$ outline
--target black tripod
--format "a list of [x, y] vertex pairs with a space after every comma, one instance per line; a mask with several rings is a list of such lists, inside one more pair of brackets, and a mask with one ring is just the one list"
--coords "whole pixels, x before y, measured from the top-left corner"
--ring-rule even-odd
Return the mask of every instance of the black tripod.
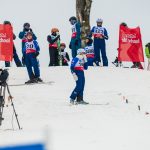
[[2, 83], [0, 83], [0, 127], [2, 125], [2, 121], [5, 119], [1, 116], [3, 115], [3, 110], [5, 102], [5, 96], [6, 90], [7, 90], [9, 97], [8, 97], [11, 103], [13, 110], [13, 111], [15, 115], [16, 120], [20, 131], [20, 129], [22, 129], [20, 126], [17, 113], [16, 112], [14, 105], [13, 100], [12, 101], [13, 97], [11, 95], [8, 84], [7, 85], [6, 81]]

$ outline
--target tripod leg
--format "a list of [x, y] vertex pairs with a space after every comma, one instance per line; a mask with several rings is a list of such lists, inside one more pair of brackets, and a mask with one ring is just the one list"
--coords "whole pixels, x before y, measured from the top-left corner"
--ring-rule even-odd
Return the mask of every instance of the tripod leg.
[[9, 95], [9, 97], [11, 101], [11, 105], [12, 105], [15, 116], [19, 129], [19, 130], [23, 128], [20, 127], [19, 119], [18, 121], [18, 116], [16, 112], [15, 107], [12, 100], [12, 95], [11, 97], [10, 91], [8, 85], [9, 84], [6, 84], [8, 93]]

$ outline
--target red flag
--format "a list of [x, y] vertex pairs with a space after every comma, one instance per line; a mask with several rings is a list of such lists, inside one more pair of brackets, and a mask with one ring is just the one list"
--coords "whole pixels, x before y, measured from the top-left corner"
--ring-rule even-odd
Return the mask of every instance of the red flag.
[[123, 61], [140, 62], [144, 62], [144, 59], [143, 50], [141, 36], [140, 29], [139, 27], [135, 28], [132, 29], [121, 25], [120, 27], [119, 36], [119, 48], [118, 59], [119, 61]]
[[12, 61], [13, 55], [13, 30], [11, 25], [6, 25], [0, 24], [0, 60], [7, 61]]

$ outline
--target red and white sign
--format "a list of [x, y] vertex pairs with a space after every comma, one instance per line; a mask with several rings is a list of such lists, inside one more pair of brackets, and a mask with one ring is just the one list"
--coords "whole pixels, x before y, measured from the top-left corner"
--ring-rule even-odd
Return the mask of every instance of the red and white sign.
[[7, 61], [12, 61], [13, 55], [13, 31], [12, 26], [8, 25], [6, 25], [0, 24], [0, 60]]
[[119, 35], [119, 47], [118, 51], [119, 51], [118, 55], [118, 59], [119, 61], [123, 61], [140, 62], [144, 62], [144, 57], [143, 52], [142, 41], [141, 36], [140, 29], [139, 27], [135, 28], [129, 28], [124, 26], [120, 26]]

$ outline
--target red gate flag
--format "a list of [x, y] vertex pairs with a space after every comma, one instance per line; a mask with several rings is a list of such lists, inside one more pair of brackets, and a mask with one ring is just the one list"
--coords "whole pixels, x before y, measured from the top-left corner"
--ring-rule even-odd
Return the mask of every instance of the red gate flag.
[[140, 62], [144, 62], [144, 57], [143, 52], [142, 41], [141, 36], [140, 29], [139, 27], [135, 28], [130, 28], [120, 25], [119, 36], [119, 47], [118, 51], [119, 51], [118, 55], [118, 59], [119, 61], [123, 61]]
[[11, 25], [6, 25], [0, 24], [0, 60], [7, 61], [12, 61], [13, 55], [13, 30]]

